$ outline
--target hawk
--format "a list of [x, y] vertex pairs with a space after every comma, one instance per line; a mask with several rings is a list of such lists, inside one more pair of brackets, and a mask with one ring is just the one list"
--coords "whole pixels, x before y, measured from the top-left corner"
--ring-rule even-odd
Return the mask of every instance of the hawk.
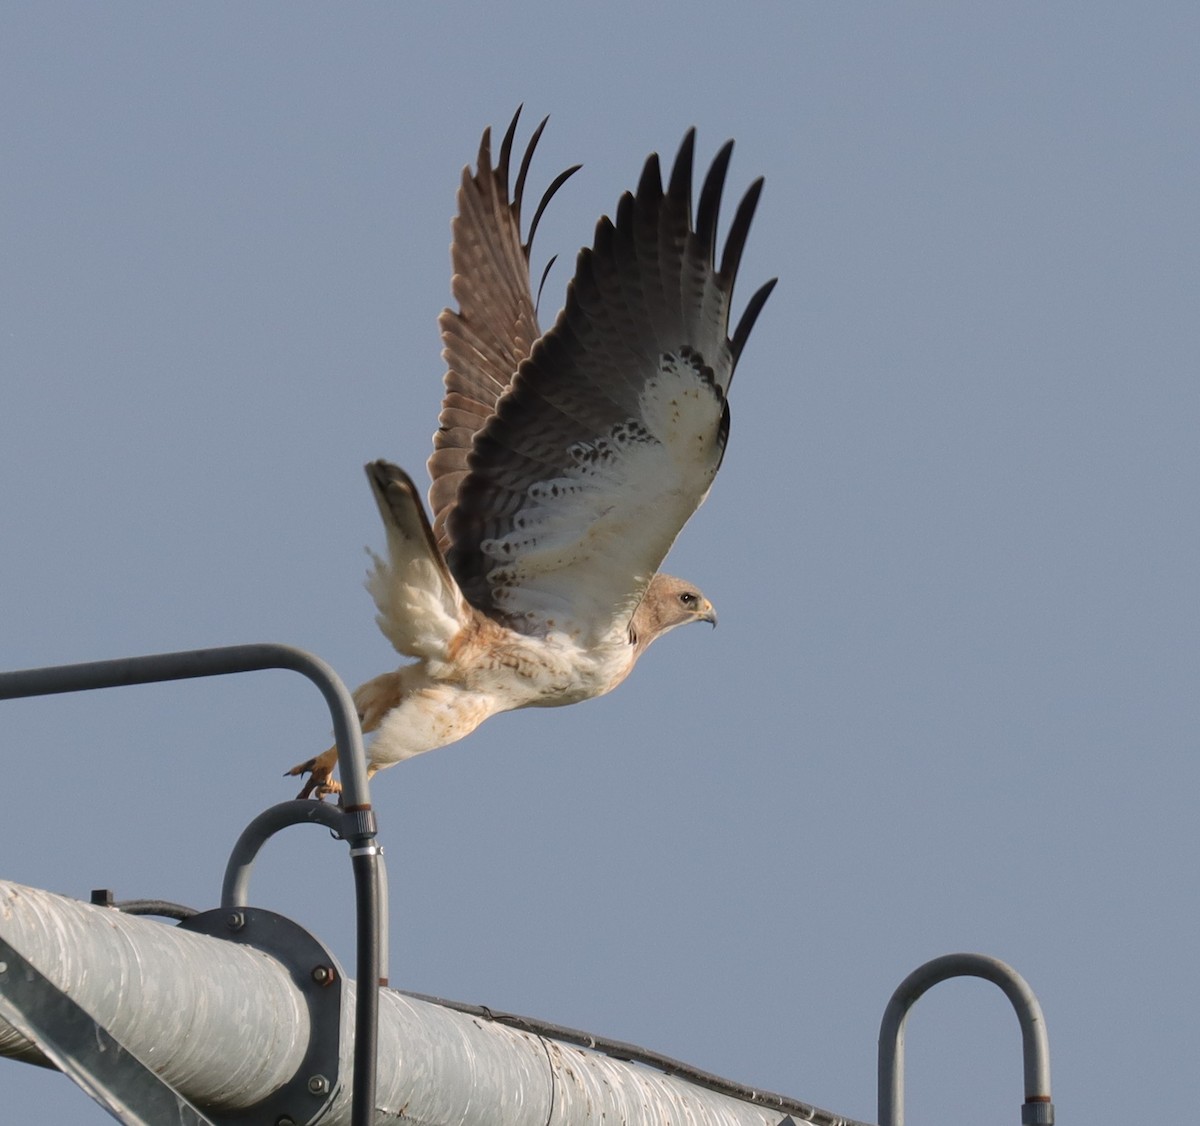
[[[702, 183], [693, 219], [694, 130], [687, 131], [665, 187], [657, 154], [648, 157], [635, 192], [622, 195], [614, 219], [600, 218], [592, 247], [581, 249], [563, 308], [547, 333], [539, 330], [530, 274], [530, 245], [550, 198], [579, 166], [564, 171], [545, 191], [523, 239], [521, 211], [527, 172], [546, 120], [532, 133], [510, 195], [510, 164], [519, 108], [493, 161], [490, 130], [484, 131], [474, 172], [464, 168], [452, 230], [452, 292], [459, 309], [444, 311], [439, 321], [448, 371], [429, 473], [431, 521], [408, 474], [385, 460], [365, 467], [386, 531], [386, 556], [376, 556], [366, 584], [375, 602], [379, 627], [398, 652], [414, 661], [362, 684], [353, 694], [364, 733], [374, 732], [368, 774], [464, 737], [495, 713], [524, 707], [565, 705], [602, 695], [621, 683], [653, 640], [686, 622], [717, 622], [712, 604], [693, 584], [657, 571], [681, 528], [705, 498], [721, 463], [730, 429], [727, 391], [748, 336], [775, 282], [759, 287], [729, 335], [733, 286], [763, 181], [752, 183], [735, 212], [717, 265], [718, 213], [733, 142], [721, 147]], [[299, 797], [337, 792], [335, 747], [287, 772], [310, 775]]]

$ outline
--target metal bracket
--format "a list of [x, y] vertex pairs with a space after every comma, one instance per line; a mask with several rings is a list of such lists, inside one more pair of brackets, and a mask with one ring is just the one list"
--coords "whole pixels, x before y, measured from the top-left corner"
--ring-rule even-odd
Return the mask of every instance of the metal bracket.
[[311, 1032], [308, 1047], [300, 1066], [293, 1078], [262, 1102], [241, 1111], [208, 1112], [214, 1126], [243, 1126], [250, 1122], [272, 1126], [297, 1126], [319, 1122], [328, 1110], [339, 1091], [339, 1070], [343, 975], [340, 965], [321, 942], [289, 918], [265, 909], [241, 906], [211, 910], [189, 917], [178, 924], [181, 929], [252, 946], [276, 958], [287, 970], [308, 1005]]

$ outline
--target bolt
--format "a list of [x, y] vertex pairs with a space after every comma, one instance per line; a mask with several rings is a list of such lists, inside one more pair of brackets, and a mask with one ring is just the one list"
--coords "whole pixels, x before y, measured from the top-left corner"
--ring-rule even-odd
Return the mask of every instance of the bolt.
[[8, 971], [8, 966], [6, 962], [0, 961], [0, 973], [4, 973]]
[[230, 913], [226, 918], [226, 926], [232, 931], [237, 931], [242, 929], [245, 924], [245, 919], [243, 913], [239, 911], [235, 911]]
[[274, 1126], [296, 1126], [295, 1120], [289, 1116], [285, 1115], [276, 1119]]
[[331, 984], [335, 978], [335, 972], [331, 967], [323, 965], [318, 965], [312, 971], [311, 976], [313, 981], [320, 985], [325, 986]]
[[329, 1082], [325, 1076], [317, 1074], [309, 1078], [307, 1085], [309, 1092], [315, 1095], [322, 1095], [328, 1092], [329, 1088]]

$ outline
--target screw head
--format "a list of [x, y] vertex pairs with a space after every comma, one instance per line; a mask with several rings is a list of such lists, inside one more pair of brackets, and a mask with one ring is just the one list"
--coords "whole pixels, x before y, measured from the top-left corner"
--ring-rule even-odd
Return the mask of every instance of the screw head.
[[311, 974], [312, 980], [318, 984], [323, 986], [331, 984], [334, 980], [336, 975], [332, 967], [324, 965], [318, 965], [313, 969]]
[[242, 912], [238, 911], [234, 911], [227, 915], [226, 920], [227, 927], [232, 931], [237, 931], [243, 928], [245, 924], [245, 918]]

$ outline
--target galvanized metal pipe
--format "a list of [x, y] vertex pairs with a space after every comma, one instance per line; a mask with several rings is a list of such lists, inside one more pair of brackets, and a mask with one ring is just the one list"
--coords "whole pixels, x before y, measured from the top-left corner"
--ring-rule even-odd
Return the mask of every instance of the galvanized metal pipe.
[[[142, 1060], [194, 1102], [216, 1108], [238, 1108], [259, 1102], [284, 1084], [298, 1070], [309, 1040], [309, 1014], [303, 998], [277, 960], [250, 947], [187, 933], [175, 927], [62, 897], [42, 890], [0, 881], [0, 928], [6, 940]], [[0, 1054], [26, 1059], [41, 1055], [7, 1024], [0, 1023]]]
[[[255, 1103], [295, 1075], [308, 1039], [308, 1015], [286, 969], [274, 959], [245, 946], [0, 881], [0, 929], [9, 942], [115, 1032], [129, 1050], [146, 1060], [198, 1107], [234, 1109]], [[747, 1102], [626, 1061], [387, 990], [372, 990], [380, 999], [379, 1071], [373, 1121], [403, 1120], [413, 1126], [591, 1126], [602, 1121], [648, 1126], [685, 1122], [697, 1126], [777, 1126], [789, 1118], [781, 1110]], [[347, 1075], [354, 1047], [355, 984], [346, 982], [341, 1032], [341, 1074]], [[351, 1090], [337, 1090], [323, 1124], [344, 1126], [351, 1121]], [[19, 1056], [25, 1044], [0, 1023], [0, 1054]], [[797, 1124], [806, 1120], [792, 1110], [789, 1117]]]

